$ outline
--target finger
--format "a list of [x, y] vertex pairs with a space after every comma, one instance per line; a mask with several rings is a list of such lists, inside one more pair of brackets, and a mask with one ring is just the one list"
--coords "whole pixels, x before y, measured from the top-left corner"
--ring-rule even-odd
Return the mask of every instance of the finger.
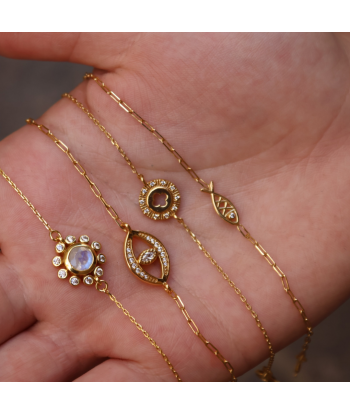
[[2, 250], [0, 253], [0, 328], [0, 345], [10, 338], [26, 329], [35, 323], [36, 319], [33, 312], [27, 302], [20, 283], [15, 271], [11, 267]]
[[0, 381], [65, 381], [73, 379], [91, 368], [102, 360], [91, 354], [87, 353], [85, 348], [78, 348], [70, 336], [59, 327], [46, 322], [41, 322], [36, 324], [28, 330], [16, 336], [0, 347]]
[[[132, 41], [136, 34], [129, 34], [115, 33], [111, 34], [71, 33], [18, 33], [14, 34], [6, 33], [0, 35], [0, 54], [11, 58], [24, 59], [62, 61], [69, 61], [98, 67], [102, 69], [113, 69], [120, 64], [124, 53]], [[104, 48], [100, 48], [103, 41]]]
[[95, 367], [74, 381], [81, 382], [97, 382], [101, 381], [106, 382], [136, 382], [134, 381], [143, 382], [149, 381], [155, 382], [176, 381], [176, 379], [169, 370], [160, 370], [156, 372], [137, 362], [112, 359], [106, 361]]

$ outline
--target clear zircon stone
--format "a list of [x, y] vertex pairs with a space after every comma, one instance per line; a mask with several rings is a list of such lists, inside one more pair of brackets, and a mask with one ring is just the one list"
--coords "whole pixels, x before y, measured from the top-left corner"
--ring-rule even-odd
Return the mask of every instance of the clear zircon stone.
[[93, 283], [93, 278], [90, 276], [86, 276], [84, 279], [84, 283], [88, 285], [92, 285]]
[[65, 247], [65, 245], [61, 243], [60, 243], [56, 245], [56, 251], [60, 253], [63, 252], [63, 251]]
[[56, 256], [55, 258], [54, 256], [53, 263], [56, 267], [57, 266], [61, 265], [61, 258], [59, 256]]
[[75, 286], [77, 286], [80, 282], [80, 280], [76, 277], [71, 277], [70, 279], [70, 283]]
[[59, 269], [58, 276], [59, 278], [63, 279], [67, 277], [67, 270], [63, 269], [61, 269], [60, 271]]

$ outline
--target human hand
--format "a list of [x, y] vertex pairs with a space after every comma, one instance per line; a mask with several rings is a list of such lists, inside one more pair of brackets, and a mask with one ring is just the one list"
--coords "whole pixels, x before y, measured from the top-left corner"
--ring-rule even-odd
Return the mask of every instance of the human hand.
[[[345, 184], [348, 176], [347, 155], [348, 113], [347, 90], [348, 80], [347, 46], [344, 40], [327, 35], [123, 35], [46, 35], [1, 35], [0, 52], [7, 56], [35, 59], [70, 60], [95, 66], [104, 71], [98, 73], [111, 88], [164, 135], [206, 182], [214, 181], [216, 191], [230, 198], [237, 208], [242, 222], [268, 251], [288, 276], [292, 290], [304, 306], [313, 326], [349, 297], [349, 284], [347, 280], [348, 248]], [[0, 231], [1, 320], [0, 359], [3, 380], [172, 380], [171, 373], [161, 359], [129, 322], [107, 299], [86, 287], [73, 288], [57, 278], [51, 264], [54, 248], [45, 230], [5, 181], [0, 181], [0, 217], [4, 218]], [[101, 242], [107, 258], [105, 277], [113, 293], [149, 332], [168, 355], [183, 380], [219, 380], [228, 378], [224, 368], [190, 331], [176, 306], [162, 290], [142, 284], [131, 276], [123, 261], [123, 235], [93, 198], [85, 182], [49, 140], [33, 128], [25, 127], [0, 144], [0, 164], [50, 223], [64, 234], [86, 234]], [[202, 332], [231, 361], [238, 376], [267, 356], [267, 348], [259, 330], [239, 299], [175, 222], [155, 223], [142, 216], [137, 204], [140, 186], [124, 162], [103, 136], [81, 112], [66, 100], [62, 100], [39, 119], [66, 143], [125, 221], [133, 227], [157, 235], [168, 249], [172, 263], [169, 283], [179, 294]], [[183, 196], [180, 214], [218, 262], [241, 289], [258, 314], [277, 350], [303, 334], [306, 329], [276, 275], [242, 237], [213, 213], [210, 198], [200, 193], [198, 187], [154, 138], [121, 111], [91, 81], [80, 86], [72, 93], [89, 108], [114, 136], [147, 179], [164, 178], [175, 182]]]

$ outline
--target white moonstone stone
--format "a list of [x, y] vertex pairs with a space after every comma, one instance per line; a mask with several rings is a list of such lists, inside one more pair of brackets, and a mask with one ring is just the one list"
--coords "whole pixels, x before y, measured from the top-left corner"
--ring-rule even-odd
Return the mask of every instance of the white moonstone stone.
[[73, 268], [77, 271], [86, 271], [92, 267], [94, 260], [94, 256], [90, 248], [83, 246], [77, 246], [72, 249], [69, 254], [68, 259], [68, 260]]

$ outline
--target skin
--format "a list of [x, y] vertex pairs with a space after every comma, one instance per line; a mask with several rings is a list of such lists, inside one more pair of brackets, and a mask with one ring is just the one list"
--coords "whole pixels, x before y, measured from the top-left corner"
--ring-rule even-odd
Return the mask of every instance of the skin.
[[[1, 34], [0, 54], [13, 58], [79, 62], [97, 67], [96, 72], [114, 92], [161, 132], [206, 182], [214, 181], [216, 192], [228, 197], [236, 206], [242, 223], [270, 254], [288, 277], [291, 287], [314, 327], [350, 296], [349, 184], [350, 180], [350, 99], [349, 40], [347, 35], [305, 34]], [[47, 231], [9, 185], [0, 179], [0, 368], [0, 381], [175, 381], [173, 375], [156, 351], [115, 305], [92, 287], [73, 287], [66, 281], [59, 280], [51, 263], [56, 251]], [[229, 378], [223, 366], [192, 333], [176, 305], [161, 287], [148, 286], [132, 276], [124, 263], [123, 246], [125, 235], [114, 223], [67, 158], [47, 137], [31, 126], [25, 126], [0, 143], [0, 166], [14, 181], [50, 224], [65, 236], [86, 234], [100, 242], [107, 258], [104, 277], [111, 291], [160, 345], [184, 381], [221, 381]], [[141, 214], [137, 203], [141, 184], [106, 138], [80, 110], [66, 99], [62, 99], [39, 119], [67, 145], [125, 222], [133, 228], [154, 234], [165, 244], [171, 258], [170, 286], [178, 293], [201, 331], [233, 365], [238, 376], [265, 359], [269, 354], [263, 336], [239, 298], [175, 221], [154, 222]], [[305, 334], [305, 326], [277, 276], [249, 242], [214, 213], [211, 200], [156, 140], [107, 97], [93, 81], [84, 81], [72, 92], [101, 122], [120, 144], [147, 181], [163, 177], [176, 184], [182, 196], [179, 214], [240, 289], [258, 314], [271, 339], [275, 352]]]

